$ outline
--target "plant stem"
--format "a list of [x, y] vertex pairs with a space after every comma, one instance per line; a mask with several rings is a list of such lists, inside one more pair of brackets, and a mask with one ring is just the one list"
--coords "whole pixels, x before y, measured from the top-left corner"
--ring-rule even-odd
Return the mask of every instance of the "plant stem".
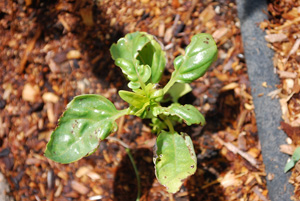
[[141, 192], [141, 184], [138, 170], [135, 163], [134, 159], [130, 151], [129, 145], [128, 145], [124, 142], [117, 138], [109, 136], [110, 137], [107, 137], [108, 140], [112, 140], [117, 142], [122, 145], [122, 146], [126, 148], [126, 152], [128, 155], [134, 169], [137, 180], [138, 191], [136, 201], [139, 201], [140, 200]]
[[174, 77], [172, 75], [171, 78], [167, 84], [166, 86], [165, 84], [165, 87], [163, 89], [164, 94], [166, 94], [171, 87], [172, 87], [175, 82], [175, 79], [171, 79]]
[[145, 84], [138, 75], [138, 79], [140, 83], [141, 87], [143, 90], [144, 91], [146, 92], [146, 88]]
[[119, 139], [115, 137], [108, 136], [106, 139], [118, 142], [120, 144], [127, 149], [129, 149], [129, 145], [126, 144], [126, 143]]
[[125, 108], [127, 109], [119, 110], [117, 114], [113, 116], [114, 121], [115, 120], [121, 117], [121, 116], [128, 115], [129, 111], [129, 108]]
[[144, 89], [142, 90], [146, 92], [145, 88], [145, 84], [141, 79], [139, 72], [137, 70], [137, 66], [135, 65], [137, 61], [137, 59], [134, 59], [134, 64], [136, 73], [138, 76], [138, 80], [141, 86], [142, 89]]
[[140, 200], [141, 192], [141, 184], [138, 170], [135, 164], [135, 162], [133, 156], [132, 156], [129, 148], [126, 148], [126, 151], [129, 157], [135, 172], [137, 180], [138, 190], [136, 201], [139, 201]]
[[164, 120], [168, 127], [170, 132], [173, 133], [175, 133], [175, 131], [171, 121], [169, 120], [171, 119], [165, 118]]

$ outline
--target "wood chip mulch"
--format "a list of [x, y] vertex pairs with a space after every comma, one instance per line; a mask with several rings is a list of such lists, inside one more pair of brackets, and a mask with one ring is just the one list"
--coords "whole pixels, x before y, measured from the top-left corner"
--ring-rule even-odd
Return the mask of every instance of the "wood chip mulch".
[[[118, 120], [119, 131], [111, 135], [129, 144], [141, 176], [142, 190], [142, 200], [268, 200], [263, 162], [259, 144], [249, 80], [247, 74], [235, 2], [231, 0], [212, 1], [178, 0], [163, 1], [155, 0], [114, 0], [91, 0], [77, 1], [73, 0], [41, 1], [21, 0], [17, 1], [5, 0], [0, 2], [0, 127], [0, 169], [8, 181], [11, 189], [9, 194], [17, 200], [104, 200], [135, 200], [137, 191], [136, 179], [132, 166], [124, 148], [116, 141], [106, 140], [101, 142], [98, 150], [92, 155], [72, 164], [64, 165], [53, 162], [43, 156], [46, 144], [55, 126], [67, 103], [76, 95], [91, 93], [101, 94], [113, 101], [118, 109], [128, 107], [117, 94], [118, 89], [126, 89], [127, 81], [123, 78], [122, 73], [114, 64], [110, 57], [109, 46], [127, 33], [137, 31], [145, 31], [156, 36], [162, 43], [167, 53], [168, 62], [164, 79], [161, 84], [165, 83], [172, 70], [172, 62], [175, 57], [184, 53], [184, 49], [194, 34], [205, 32], [213, 35], [219, 48], [219, 58], [204, 76], [191, 84], [193, 91], [179, 101], [195, 105], [205, 115], [207, 123], [204, 127], [179, 125], [178, 129], [188, 133], [192, 138], [197, 153], [198, 167], [196, 174], [187, 179], [179, 192], [171, 196], [155, 179], [152, 158], [152, 149], [155, 139], [147, 122], [131, 116], [127, 116]], [[292, 86], [299, 86], [296, 69], [297, 63], [297, 53], [289, 51], [296, 43], [298, 37], [295, 26], [299, 16], [292, 19], [293, 13], [286, 15], [293, 24], [283, 26], [280, 30], [292, 29], [292, 32], [286, 32], [285, 51], [280, 57], [288, 56], [287, 62], [278, 69], [287, 80], [283, 84], [284, 88], [274, 95], [285, 97], [289, 114], [298, 108], [298, 92]], [[296, 117], [289, 115], [286, 124], [293, 126], [298, 122]], [[273, 42], [273, 46], [278, 49], [283, 42]], [[279, 58], [276, 63], [283, 64]], [[272, 179], [272, 175], [268, 175], [267, 179]]]
[[[269, 20], [261, 23], [260, 27], [265, 30], [267, 34], [265, 38], [269, 43], [269, 47], [275, 51], [273, 62], [274, 62], [274, 70], [280, 79], [280, 84], [277, 89], [269, 94], [272, 98], [278, 98], [281, 106], [282, 116], [281, 128], [285, 131], [288, 137], [285, 144], [281, 145], [280, 150], [288, 155], [292, 155], [297, 146], [300, 146], [300, 47], [300, 2], [297, 0], [282, 1], [276, 0], [269, 3], [268, 7], [269, 15]], [[290, 181], [295, 187], [295, 195], [291, 198], [294, 200], [300, 200], [300, 187], [299, 183], [300, 179], [299, 163], [294, 167]]]

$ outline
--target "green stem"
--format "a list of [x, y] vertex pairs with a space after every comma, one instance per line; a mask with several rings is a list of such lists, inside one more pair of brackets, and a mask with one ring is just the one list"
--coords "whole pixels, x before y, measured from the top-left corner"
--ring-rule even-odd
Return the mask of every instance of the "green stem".
[[137, 66], [135, 65], [137, 61], [138, 60], [134, 59], [134, 63], [133, 61], [135, 68], [136, 73], [138, 76], [138, 80], [141, 86], [141, 88], [144, 89], [142, 90], [146, 92], [145, 87], [145, 83], [142, 81], [140, 76], [137, 70]]
[[166, 86], [165, 84], [165, 87], [163, 89], [164, 94], [166, 94], [171, 87], [173, 86], [176, 81], [176, 80], [172, 78], [175, 76], [171, 76], [171, 78], [167, 84]]
[[125, 108], [127, 109], [119, 110], [117, 114], [112, 117], [114, 120], [115, 120], [121, 117], [122, 116], [130, 114], [129, 113], [129, 108]]
[[129, 145], [128, 145], [124, 142], [117, 138], [109, 136], [109, 137], [106, 138], [109, 140], [115, 141], [119, 143], [124, 147], [125, 147], [126, 152], [128, 155], [134, 169], [137, 180], [138, 191], [136, 201], [139, 201], [141, 196], [141, 183], [138, 170], [135, 163], [134, 159], [130, 151]]
[[141, 79], [139, 75], [138, 78], [138, 79], [140, 83], [141, 87], [143, 90], [144, 91], [146, 92], [146, 88], [145, 84]]
[[161, 118], [162, 119], [163, 119], [165, 123], [166, 123], [168, 127], [170, 132], [173, 133], [175, 132], [174, 128], [172, 124], [172, 123], [169, 118], [166, 117], [166, 118], [160, 116]]
[[126, 148], [126, 151], [129, 157], [135, 172], [137, 180], [138, 190], [136, 201], [139, 201], [140, 200], [141, 192], [141, 184], [138, 170], [135, 164], [134, 158], [133, 157], [131, 153], [129, 148]]

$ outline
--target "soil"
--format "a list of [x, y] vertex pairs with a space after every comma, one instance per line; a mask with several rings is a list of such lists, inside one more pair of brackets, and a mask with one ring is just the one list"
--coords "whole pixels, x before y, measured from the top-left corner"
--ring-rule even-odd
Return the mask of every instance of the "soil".
[[[116, 92], [121, 89], [127, 89], [127, 82], [119, 68], [114, 65], [109, 52], [109, 46], [127, 33], [138, 31], [144, 31], [154, 35], [162, 42], [167, 53], [168, 62], [161, 85], [166, 83], [173, 69], [172, 60], [182, 53], [194, 34], [204, 32], [212, 34], [216, 41], [219, 49], [219, 57], [206, 74], [191, 84], [193, 91], [181, 99], [179, 102], [193, 104], [205, 115], [207, 123], [204, 127], [179, 125], [177, 129], [190, 135], [194, 144], [198, 162], [197, 172], [185, 181], [179, 192], [173, 195], [166, 192], [165, 187], [159, 184], [155, 178], [152, 158], [153, 154], [152, 150], [156, 136], [152, 134], [148, 123], [132, 116], [127, 116], [118, 120], [119, 130], [111, 135], [129, 144], [141, 177], [142, 191], [141, 200], [267, 200], [266, 178], [257, 133], [254, 109], [244, 56], [235, 2], [231, 0], [218, 0], [189, 1], [175, 0], [166, 1], [152, 0], [139, 0], [117, 1], [101, 0], [97, 1], [87, 0], [81, 1], [69, 0], [43, 1], [21, 0], [16, 1], [6, 0], [0, 2], [0, 76], [0, 169], [8, 181], [11, 190], [9, 194], [16, 200], [104, 200], [136, 200], [137, 182], [132, 166], [124, 148], [118, 142], [110, 140], [101, 141], [99, 147], [95, 153], [72, 164], [62, 165], [47, 159], [43, 154], [48, 140], [67, 104], [76, 95], [93, 93], [102, 95], [112, 101], [119, 110], [127, 107]], [[272, 175], [268, 175], [267, 179], [272, 179]]]

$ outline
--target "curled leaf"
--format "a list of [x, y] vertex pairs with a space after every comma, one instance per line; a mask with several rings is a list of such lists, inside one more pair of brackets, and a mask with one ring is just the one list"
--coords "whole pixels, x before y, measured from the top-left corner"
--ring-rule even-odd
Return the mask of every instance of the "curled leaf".
[[140, 60], [141, 64], [148, 65], [151, 67], [151, 83], [158, 83], [160, 80], [162, 76], [163, 71], [165, 67], [166, 61], [165, 57], [165, 53], [162, 49], [160, 44], [157, 42], [155, 37], [149, 34], [143, 32], [142, 34], [144, 34], [151, 41], [139, 52], [138, 59]]
[[152, 35], [142, 32], [136, 32], [125, 35], [125, 37], [118, 40], [117, 44], [113, 44], [110, 49], [111, 54], [113, 59], [115, 60], [115, 64], [121, 68], [123, 72], [131, 82], [127, 85], [134, 90], [140, 88], [142, 82], [146, 84], [150, 82], [151, 83], [157, 83], [160, 81], [165, 65], [166, 61], [165, 57], [165, 53], [159, 44]]
[[136, 33], [131, 33], [126, 35], [125, 37], [118, 40], [117, 44], [113, 44], [110, 49], [111, 54], [113, 59], [115, 60], [115, 64], [121, 68], [123, 73], [127, 76], [127, 78], [131, 81], [128, 86], [133, 89], [137, 89], [141, 86], [141, 82], [146, 82], [150, 78], [151, 74], [151, 70], [148, 65], [144, 65], [140, 66], [140, 62], [137, 59], [140, 51], [149, 43], [150, 43], [150, 39], [145, 36], [139, 32], [134, 32]]

